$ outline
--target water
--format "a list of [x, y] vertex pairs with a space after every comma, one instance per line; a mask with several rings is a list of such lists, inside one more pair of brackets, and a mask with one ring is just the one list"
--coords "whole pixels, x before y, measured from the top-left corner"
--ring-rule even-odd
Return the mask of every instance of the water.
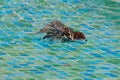
[[[1, 0], [0, 3], [0, 79], [3, 80], [120, 80], [120, 43], [120, 15], [120, 1], [118, 0], [80, 0], [37, 0]], [[44, 34], [33, 35], [28, 33], [32, 33], [36, 32], [42, 28], [48, 23], [53, 20], [60, 20], [66, 25], [72, 28], [77, 31], [82, 31], [86, 36], [88, 40], [87, 42], [79, 41], [67, 42], [63, 43], [55, 41], [43, 41], [42, 38]]]

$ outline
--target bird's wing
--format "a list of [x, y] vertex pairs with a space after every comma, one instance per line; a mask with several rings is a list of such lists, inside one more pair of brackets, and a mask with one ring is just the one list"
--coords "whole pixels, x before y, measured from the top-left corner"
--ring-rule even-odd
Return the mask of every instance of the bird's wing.
[[[62, 22], [58, 21], [54, 21], [50, 22], [50, 23], [46, 25], [47, 26], [39, 31], [42, 32], [47, 33], [47, 35], [61, 36], [67, 38], [69, 38], [69, 36], [67, 36], [69, 35], [71, 35], [71, 33], [74, 31], [72, 29], [64, 25]], [[65, 34], [68, 34], [67, 35]]]
[[58, 27], [63, 28], [65, 26], [62, 22], [58, 21], [53, 21], [49, 23], [49, 25], [48, 23], [46, 27]]
[[46, 25], [47, 26], [43, 28], [39, 31], [42, 32], [44, 32], [45, 33], [53, 31], [53, 32], [56, 31], [63, 32], [64, 30], [65, 25], [61, 22], [59, 21], [54, 21], [50, 22], [50, 23]]

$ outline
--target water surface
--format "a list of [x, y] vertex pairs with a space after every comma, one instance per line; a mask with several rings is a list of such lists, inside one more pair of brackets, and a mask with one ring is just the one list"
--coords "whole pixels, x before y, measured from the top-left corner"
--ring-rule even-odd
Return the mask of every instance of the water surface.
[[[115, 0], [77, 0], [34, 0], [1, 0], [0, 3], [0, 79], [3, 80], [119, 80], [120, 78], [120, 43], [120, 15], [120, 2]], [[33, 33], [44, 27], [48, 23], [53, 20], [59, 20], [76, 31], [82, 31], [86, 36], [88, 40], [87, 42], [81, 41], [68, 42], [64, 43], [52, 41], [43, 41], [42, 38], [44, 34], [33, 35], [27, 33]]]

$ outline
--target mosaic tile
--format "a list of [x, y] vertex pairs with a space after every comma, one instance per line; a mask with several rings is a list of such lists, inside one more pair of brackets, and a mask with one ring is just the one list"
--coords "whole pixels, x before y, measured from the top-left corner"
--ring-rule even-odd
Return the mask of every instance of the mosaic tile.
[[[0, 57], [0, 79], [3, 80], [120, 80], [120, 50], [119, 45], [120, 47], [119, 41], [120, 43], [119, 22], [120, 17], [119, 15], [120, 10], [118, 6], [120, 5], [119, 1], [113, 0], [97, 0], [99, 1], [93, 0], [55, 0], [54, 1], [50, 0], [0, 0]], [[78, 40], [69, 42], [62, 42], [56, 41], [42, 40], [42, 36], [45, 34], [40, 34], [32, 35], [45, 26], [48, 23], [53, 20], [60, 20], [66, 25], [72, 28], [77, 31], [82, 31], [86, 36], [88, 41], [86, 42]]]

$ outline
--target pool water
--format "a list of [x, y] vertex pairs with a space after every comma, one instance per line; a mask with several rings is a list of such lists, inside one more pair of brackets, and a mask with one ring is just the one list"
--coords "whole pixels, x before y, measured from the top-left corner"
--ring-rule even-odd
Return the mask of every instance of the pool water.
[[[120, 80], [120, 6], [120, 0], [0, 0], [0, 80]], [[31, 34], [38, 31], [42, 28], [48, 23], [54, 20], [59, 20], [76, 31], [82, 31], [86, 36], [88, 41], [86, 42], [78, 40], [78, 41], [67, 42], [53, 41], [46, 41], [42, 40], [43, 34], [36, 34], [38, 35]]]

